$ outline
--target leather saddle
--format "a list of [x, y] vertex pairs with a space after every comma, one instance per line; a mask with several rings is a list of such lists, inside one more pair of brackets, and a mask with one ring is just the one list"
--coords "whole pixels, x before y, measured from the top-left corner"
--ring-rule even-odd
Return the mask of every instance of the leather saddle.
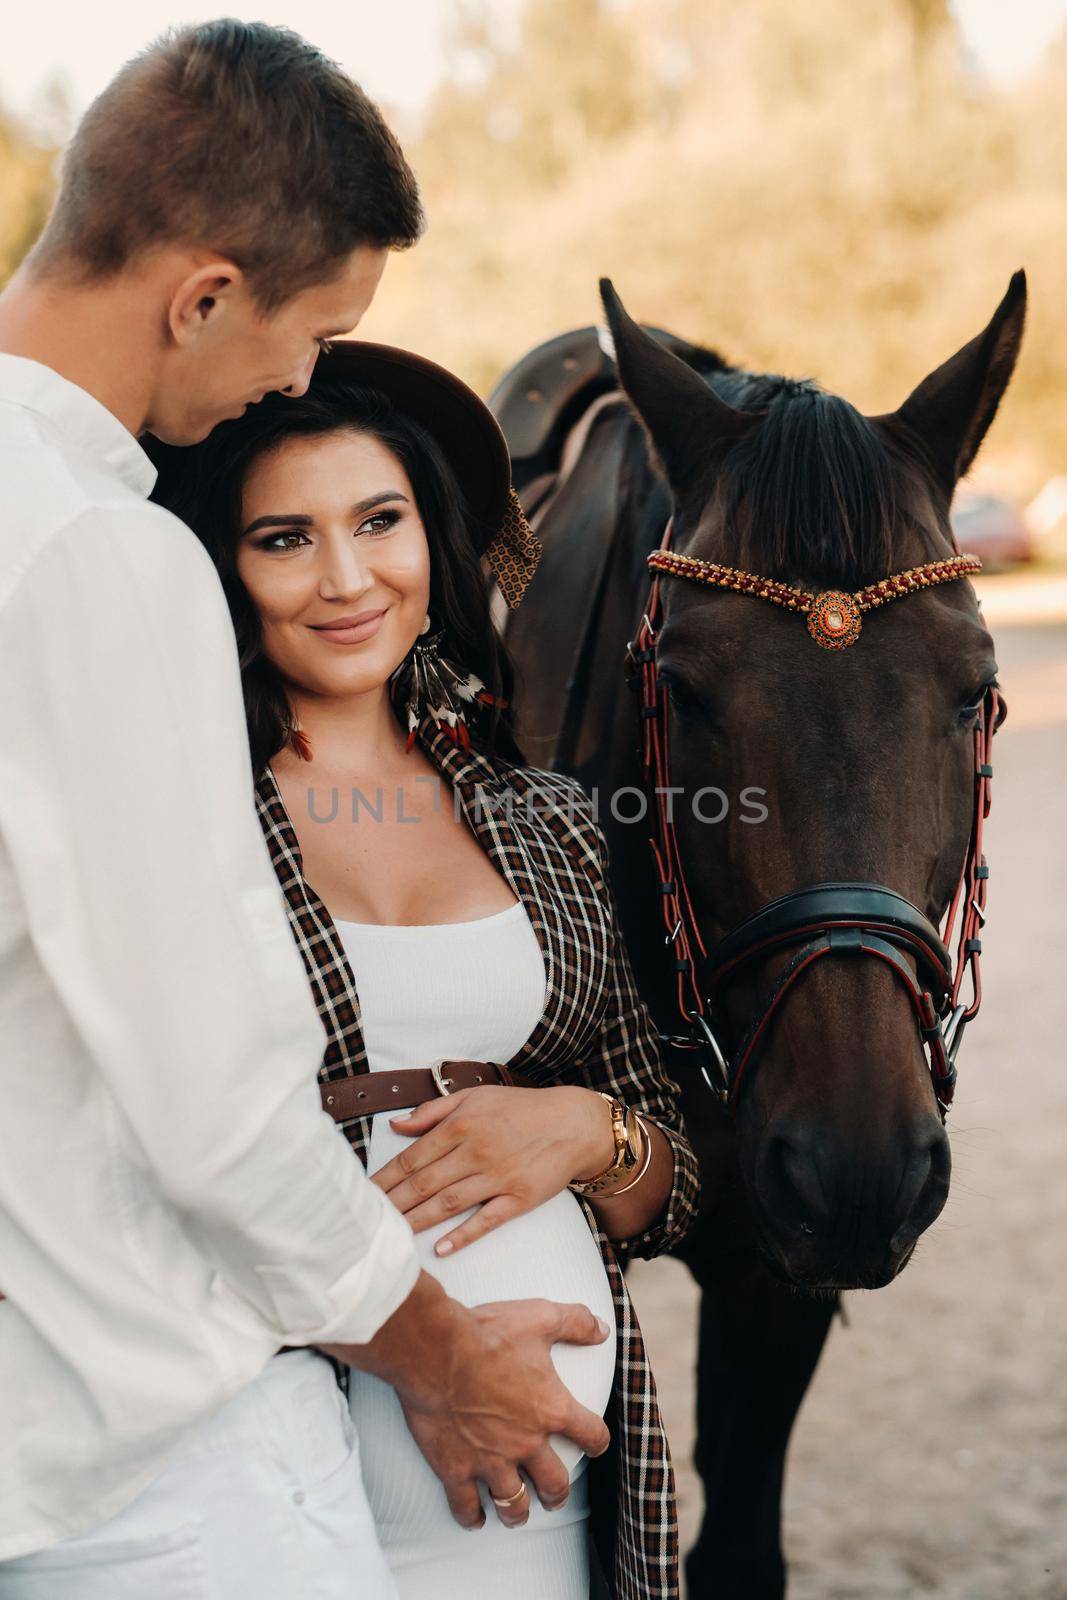
[[[560, 486], [561, 467], [573, 465], [580, 453], [580, 443], [592, 419], [589, 412], [603, 400], [619, 398], [618, 375], [607, 330], [592, 325], [567, 331], [532, 348], [499, 379], [487, 400], [504, 433], [512, 456], [514, 483], [528, 518], [546, 509], [548, 500]], [[651, 337], [696, 368], [718, 363], [717, 356], [661, 328], [644, 325]]]

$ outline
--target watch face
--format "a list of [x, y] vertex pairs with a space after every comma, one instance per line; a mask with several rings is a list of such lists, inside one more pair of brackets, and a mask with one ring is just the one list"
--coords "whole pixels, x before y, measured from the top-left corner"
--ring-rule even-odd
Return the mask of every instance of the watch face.
[[626, 1120], [627, 1142], [630, 1159], [634, 1165], [640, 1160], [643, 1152], [643, 1135], [637, 1116], [632, 1110], [628, 1110]]

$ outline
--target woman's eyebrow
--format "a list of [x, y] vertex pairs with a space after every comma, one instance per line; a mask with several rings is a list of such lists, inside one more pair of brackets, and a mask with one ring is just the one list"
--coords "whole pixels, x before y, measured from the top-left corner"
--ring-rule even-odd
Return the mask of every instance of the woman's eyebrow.
[[[262, 528], [270, 526], [292, 526], [309, 527], [314, 525], [314, 518], [307, 514], [267, 514], [256, 519], [243, 530], [242, 538]], [[400, 491], [382, 491], [355, 503], [349, 509], [351, 515], [361, 515], [378, 505], [395, 500], [408, 501], [408, 497]]]

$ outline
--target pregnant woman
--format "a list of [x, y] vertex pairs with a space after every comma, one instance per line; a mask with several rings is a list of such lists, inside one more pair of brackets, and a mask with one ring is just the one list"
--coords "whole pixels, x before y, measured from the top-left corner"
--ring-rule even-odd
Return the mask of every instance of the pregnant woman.
[[677, 1595], [677, 1536], [672, 1474], [644, 1348], [616, 1257], [658, 1254], [682, 1237], [696, 1204], [696, 1168], [647, 1012], [636, 995], [608, 884], [606, 847], [588, 798], [575, 780], [526, 766], [509, 727], [512, 671], [492, 622], [483, 555], [508, 606], [518, 604], [540, 550], [511, 493], [506, 447], [488, 408], [453, 375], [407, 352], [345, 340], [322, 355], [306, 396], [270, 396], [190, 450], [154, 452], [161, 468], [156, 493], [197, 531], [216, 563], [235, 620], [260, 818], [327, 1037], [321, 1075], [323, 1103], [416, 1233], [424, 1266], [467, 1306], [531, 1297], [583, 1302], [617, 1330], [614, 1345], [553, 1348], [567, 1387], [612, 1426], [613, 1450], [591, 1465], [562, 1439], [556, 1492], [543, 1504], [518, 1472], [484, 1487], [485, 1524], [473, 1535], [452, 1520], [443, 1488], [417, 1449], [394, 1391], [360, 1372], [345, 1374], [370, 1505], [401, 1600], [583, 1600], [591, 1591], [637, 1600]]

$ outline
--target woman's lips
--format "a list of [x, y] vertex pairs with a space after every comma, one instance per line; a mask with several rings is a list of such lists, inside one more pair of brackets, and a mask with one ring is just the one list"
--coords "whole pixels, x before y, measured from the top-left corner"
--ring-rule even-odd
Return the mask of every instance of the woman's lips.
[[384, 608], [359, 624], [342, 627], [319, 626], [312, 629], [323, 639], [333, 643], [342, 645], [361, 642], [374, 636], [378, 630], [386, 613]]

